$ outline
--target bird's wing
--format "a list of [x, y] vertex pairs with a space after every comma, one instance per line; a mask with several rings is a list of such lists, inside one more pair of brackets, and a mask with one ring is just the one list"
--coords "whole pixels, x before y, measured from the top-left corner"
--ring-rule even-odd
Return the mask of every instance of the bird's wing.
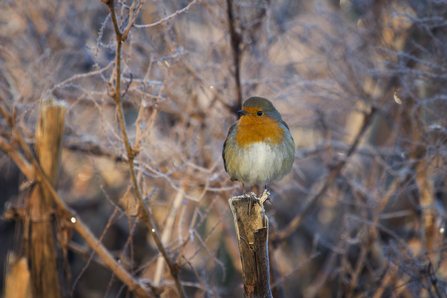
[[282, 120], [280, 120], [281, 125], [282, 123], [290, 132], [290, 129], [287, 124], [287, 123]]
[[222, 157], [223, 158], [225, 171], [228, 172], [226, 163], [225, 154], [225, 149], [227, 144], [228, 138], [232, 133], [233, 131], [236, 127], [237, 122], [234, 123], [234, 124], [230, 126], [227, 137], [225, 141], [223, 146]]

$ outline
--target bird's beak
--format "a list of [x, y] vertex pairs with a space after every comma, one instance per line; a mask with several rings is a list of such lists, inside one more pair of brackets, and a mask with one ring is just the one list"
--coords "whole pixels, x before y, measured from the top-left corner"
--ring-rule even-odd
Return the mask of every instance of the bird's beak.
[[248, 112], [244, 110], [239, 110], [237, 113], [241, 115], [248, 115]]

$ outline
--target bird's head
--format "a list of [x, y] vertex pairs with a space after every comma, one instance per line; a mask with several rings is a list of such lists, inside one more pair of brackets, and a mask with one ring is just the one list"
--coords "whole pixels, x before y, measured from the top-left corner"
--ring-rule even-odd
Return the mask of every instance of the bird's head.
[[279, 121], [282, 120], [280, 114], [270, 101], [264, 98], [258, 97], [251, 97], [245, 101], [241, 110], [237, 112], [243, 116], [241, 117], [247, 116], [252, 117], [256, 117], [253, 119], [258, 119], [260, 120], [268, 118]]

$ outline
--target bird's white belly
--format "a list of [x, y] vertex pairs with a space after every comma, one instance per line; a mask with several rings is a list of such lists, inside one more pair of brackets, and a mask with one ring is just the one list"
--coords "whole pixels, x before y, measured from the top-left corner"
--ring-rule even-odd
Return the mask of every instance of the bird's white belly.
[[287, 158], [287, 150], [284, 145], [279, 145], [273, 146], [263, 142], [259, 142], [250, 145], [242, 150], [238, 150], [237, 154], [239, 163], [234, 165], [237, 175], [233, 175], [240, 181], [248, 185], [260, 185], [269, 183], [280, 179], [290, 171], [290, 167], [284, 168]]

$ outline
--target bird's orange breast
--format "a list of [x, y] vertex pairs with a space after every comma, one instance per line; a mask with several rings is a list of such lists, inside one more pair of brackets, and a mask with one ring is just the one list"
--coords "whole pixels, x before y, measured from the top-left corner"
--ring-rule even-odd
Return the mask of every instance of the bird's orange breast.
[[283, 127], [279, 125], [279, 121], [270, 118], [265, 116], [246, 115], [242, 117], [238, 120], [238, 125], [236, 134], [234, 138], [237, 146], [242, 147], [248, 146], [254, 143], [267, 141], [272, 144], [275, 145], [279, 144], [284, 141], [284, 133], [285, 131]]

